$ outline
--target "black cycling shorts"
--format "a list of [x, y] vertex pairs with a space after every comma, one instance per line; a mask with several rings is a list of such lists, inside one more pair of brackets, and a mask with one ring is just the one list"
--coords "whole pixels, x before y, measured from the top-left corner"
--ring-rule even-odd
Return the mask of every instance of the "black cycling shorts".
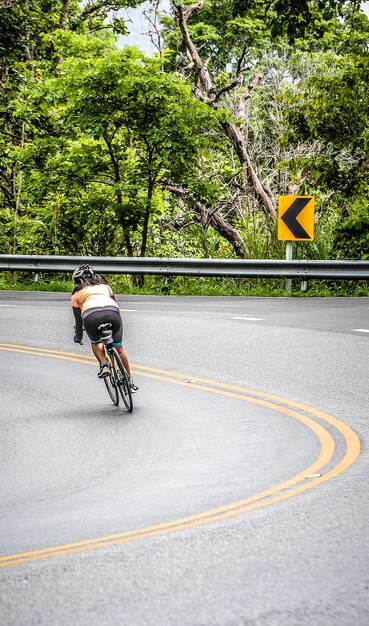
[[101, 333], [97, 328], [102, 324], [109, 323], [112, 325], [113, 339], [113, 345], [118, 346], [122, 345], [123, 327], [122, 320], [119, 309], [114, 307], [98, 307], [91, 309], [89, 309], [82, 314], [82, 317], [84, 328], [92, 344], [99, 343], [102, 341]]

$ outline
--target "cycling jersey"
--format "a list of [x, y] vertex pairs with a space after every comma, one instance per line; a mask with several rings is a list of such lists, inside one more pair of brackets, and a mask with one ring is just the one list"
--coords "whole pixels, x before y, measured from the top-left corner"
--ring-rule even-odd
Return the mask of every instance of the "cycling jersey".
[[108, 285], [98, 284], [99, 285], [88, 286], [75, 293], [75, 296], [82, 313], [86, 312], [88, 309], [105, 307], [106, 306], [113, 307], [118, 309], [118, 304], [111, 298], [112, 292]]
[[75, 341], [81, 341], [83, 334], [83, 324], [93, 344], [101, 341], [101, 334], [98, 330], [98, 327], [101, 323], [110, 321], [110, 315], [114, 321], [113, 340], [115, 345], [121, 345], [122, 339], [122, 328], [120, 312], [112, 291], [109, 285], [101, 283], [99, 284], [87, 286], [73, 293], [71, 299], [75, 321]]

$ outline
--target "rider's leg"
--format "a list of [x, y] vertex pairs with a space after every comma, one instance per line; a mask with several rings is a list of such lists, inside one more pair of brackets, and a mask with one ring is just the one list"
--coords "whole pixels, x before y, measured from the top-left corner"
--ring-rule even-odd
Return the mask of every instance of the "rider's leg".
[[125, 368], [128, 374], [130, 375], [130, 367], [129, 363], [128, 358], [122, 346], [122, 341], [123, 329], [122, 320], [118, 309], [114, 314], [112, 319], [113, 327], [113, 340], [114, 344], [113, 344], [116, 348], [119, 354]]
[[116, 346], [116, 348], [122, 360], [124, 366], [128, 374], [130, 375], [130, 368], [128, 358], [122, 346], [120, 345], [121, 346]]
[[106, 361], [105, 355], [102, 343], [91, 343], [92, 350], [96, 358], [100, 364]]
[[125, 368], [129, 376], [130, 386], [132, 393], [137, 392], [138, 388], [134, 383], [131, 374], [128, 358], [122, 346], [122, 341], [123, 329], [122, 320], [118, 309], [117, 312], [114, 312], [113, 319], [113, 341], [116, 348], [119, 354]]
[[126, 354], [124, 350], [121, 345], [117, 345], [116, 348], [122, 360], [124, 366], [128, 374], [129, 378], [129, 383], [132, 394], [138, 391], [138, 387], [135, 384], [132, 378], [130, 370], [129, 362]]
[[103, 345], [101, 341], [101, 333], [98, 328], [100, 324], [104, 321], [100, 311], [95, 311], [87, 315], [82, 315], [84, 325], [84, 329], [91, 342], [91, 349], [99, 364], [106, 361]]

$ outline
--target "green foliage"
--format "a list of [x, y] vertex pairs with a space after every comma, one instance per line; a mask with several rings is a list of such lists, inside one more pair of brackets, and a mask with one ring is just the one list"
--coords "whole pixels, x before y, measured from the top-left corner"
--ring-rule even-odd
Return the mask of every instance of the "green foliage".
[[[214, 76], [218, 73], [226, 70], [226, 66], [240, 56], [243, 50], [247, 50], [247, 59], [250, 64], [254, 64], [260, 56], [260, 51], [270, 39], [270, 33], [267, 28], [263, 13], [252, 11], [242, 16], [232, 16], [232, 2], [228, 0], [207, 0], [202, 10], [194, 13], [188, 25], [189, 32], [194, 42], [199, 48], [203, 57], [207, 59], [208, 66]], [[164, 16], [162, 20], [163, 26], [163, 32], [168, 50], [165, 58], [166, 66], [172, 70], [186, 64], [186, 56], [179, 31], [174, 28], [173, 21]]]
[[[367, 281], [328, 281], [314, 280], [308, 282], [308, 291], [301, 291], [301, 281], [293, 280], [292, 292], [286, 291], [284, 279], [239, 279], [217, 278], [181, 277], [167, 277], [151, 276], [147, 277], [144, 287], [134, 286], [131, 276], [109, 275], [109, 281], [116, 294], [137, 294], [178, 296], [195, 295], [199, 296], [272, 297], [369, 297], [369, 287]], [[41, 275], [35, 283], [35, 277], [25, 273], [8, 274], [0, 276], [0, 289], [13, 290], [64, 292], [70, 293], [74, 287], [71, 282], [59, 276]]]
[[[191, 87], [192, 79], [180, 31], [169, 15], [163, 17], [163, 35], [167, 48], [162, 54], [149, 58], [135, 48], [118, 48], [116, 34], [125, 32], [125, 24], [115, 11], [124, 6], [135, 5], [135, 1], [69, 2], [67, 15], [62, 15], [63, 2], [37, 0], [31, 3], [21, 0], [0, 9], [1, 26], [0, 45], [0, 250], [7, 253], [106, 255], [145, 254], [154, 256], [233, 257], [236, 249], [211, 219], [216, 214], [241, 236], [247, 258], [284, 258], [284, 244], [277, 240], [276, 222], [265, 214], [258, 198], [250, 187], [223, 132], [225, 123], [234, 122], [242, 131], [254, 171], [271, 194], [313, 194], [316, 200], [317, 218], [315, 242], [295, 248], [300, 258], [369, 258], [368, 170], [369, 166], [369, 21], [353, 2], [278, 0], [207, 0], [202, 9], [192, 12], [187, 27], [217, 89], [223, 90], [214, 108], [197, 99]], [[230, 293], [244, 287], [218, 281], [198, 283], [179, 278], [164, 284], [160, 278], [147, 282], [152, 292]], [[250, 88], [242, 115], [237, 103]], [[252, 293], [255, 283], [245, 283], [245, 293]], [[254, 77], [261, 69], [264, 76], [253, 86]], [[125, 279], [124, 289], [132, 289], [131, 279]], [[276, 284], [277, 293], [283, 293], [284, 284]], [[256, 289], [268, 289], [263, 282]]]
[[[69, 138], [67, 161], [65, 148], [59, 157], [63, 162], [63, 180], [70, 176], [76, 180], [86, 180], [98, 175], [101, 184], [110, 185], [115, 192], [115, 212], [131, 246], [133, 237], [141, 254], [145, 254], [149, 221], [160, 205], [160, 189], [165, 179], [175, 180], [177, 184], [190, 184], [196, 177], [196, 162], [201, 149], [204, 158], [208, 144], [207, 130], [216, 115], [207, 107], [193, 98], [189, 87], [179, 77], [163, 73], [158, 60], [146, 58], [134, 49], [127, 49], [122, 51], [108, 51], [99, 58], [72, 58], [64, 63], [61, 74], [44, 85], [45, 94], [52, 94], [51, 104], [55, 111], [62, 109], [67, 125], [67, 133], [72, 137], [76, 134], [89, 138], [77, 140], [73, 155]], [[139, 244], [135, 233], [142, 228], [142, 240]]]
[[296, 37], [303, 36], [308, 28], [316, 34], [322, 34], [323, 31], [319, 28], [322, 24], [322, 20], [326, 21], [345, 13], [346, 8], [352, 9], [360, 7], [360, 0], [355, 1], [337, 0], [316, 0], [314, 1], [304, 0], [233, 0], [233, 16], [242, 16], [253, 10], [264, 14], [264, 18], [269, 26], [271, 30], [272, 35], [275, 36], [286, 33], [291, 40], [296, 39]]
[[[368, 45], [369, 41], [369, 20], [362, 14], [354, 13], [330, 31], [330, 42], [336, 43], [343, 55], [326, 49], [294, 58], [294, 70], [296, 81], [287, 86], [281, 94], [286, 110], [281, 145], [285, 147], [290, 145], [313, 144], [320, 148], [318, 153], [313, 151], [303, 156], [297, 155], [286, 165], [305, 182], [300, 188], [302, 192], [313, 193], [318, 188], [333, 199], [326, 204], [322, 195], [321, 221], [318, 225], [318, 234], [324, 221], [329, 225], [326, 235], [331, 247], [327, 251], [327, 256], [350, 258], [365, 258], [368, 253], [367, 243], [368, 201], [368, 164], [369, 144], [368, 140], [369, 98], [369, 88], [367, 78], [369, 67]], [[352, 41], [351, 34], [359, 23], [362, 29], [355, 34], [355, 46]]]
[[350, 213], [346, 219], [338, 225], [335, 235], [335, 246], [338, 256], [345, 258], [349, 258], [361, 260], [369, 260], [369, 184], [365, 196], [358, 197], [351, 207]]

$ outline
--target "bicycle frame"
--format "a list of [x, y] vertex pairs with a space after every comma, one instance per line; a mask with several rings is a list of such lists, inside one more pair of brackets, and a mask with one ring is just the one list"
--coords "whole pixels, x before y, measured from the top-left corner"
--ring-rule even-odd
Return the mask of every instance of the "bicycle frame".
[[[122, 399], [128, 412], [132, 412], [133, 408], [132, 396], [129, 384], [128, 375], [125, 369], [120, 356], [117, 350], [113, 345], [112, 330], [111, 323], [100, 325], [100, 327], [105, 355], [110, 371], [110, 377], [106, 377], [104, 381], [111, 399], [117, 407], [119, 403], [119, 394]], [[111, 390], [110, 385], [111, 384], [114, 390], [114, 391]]]

